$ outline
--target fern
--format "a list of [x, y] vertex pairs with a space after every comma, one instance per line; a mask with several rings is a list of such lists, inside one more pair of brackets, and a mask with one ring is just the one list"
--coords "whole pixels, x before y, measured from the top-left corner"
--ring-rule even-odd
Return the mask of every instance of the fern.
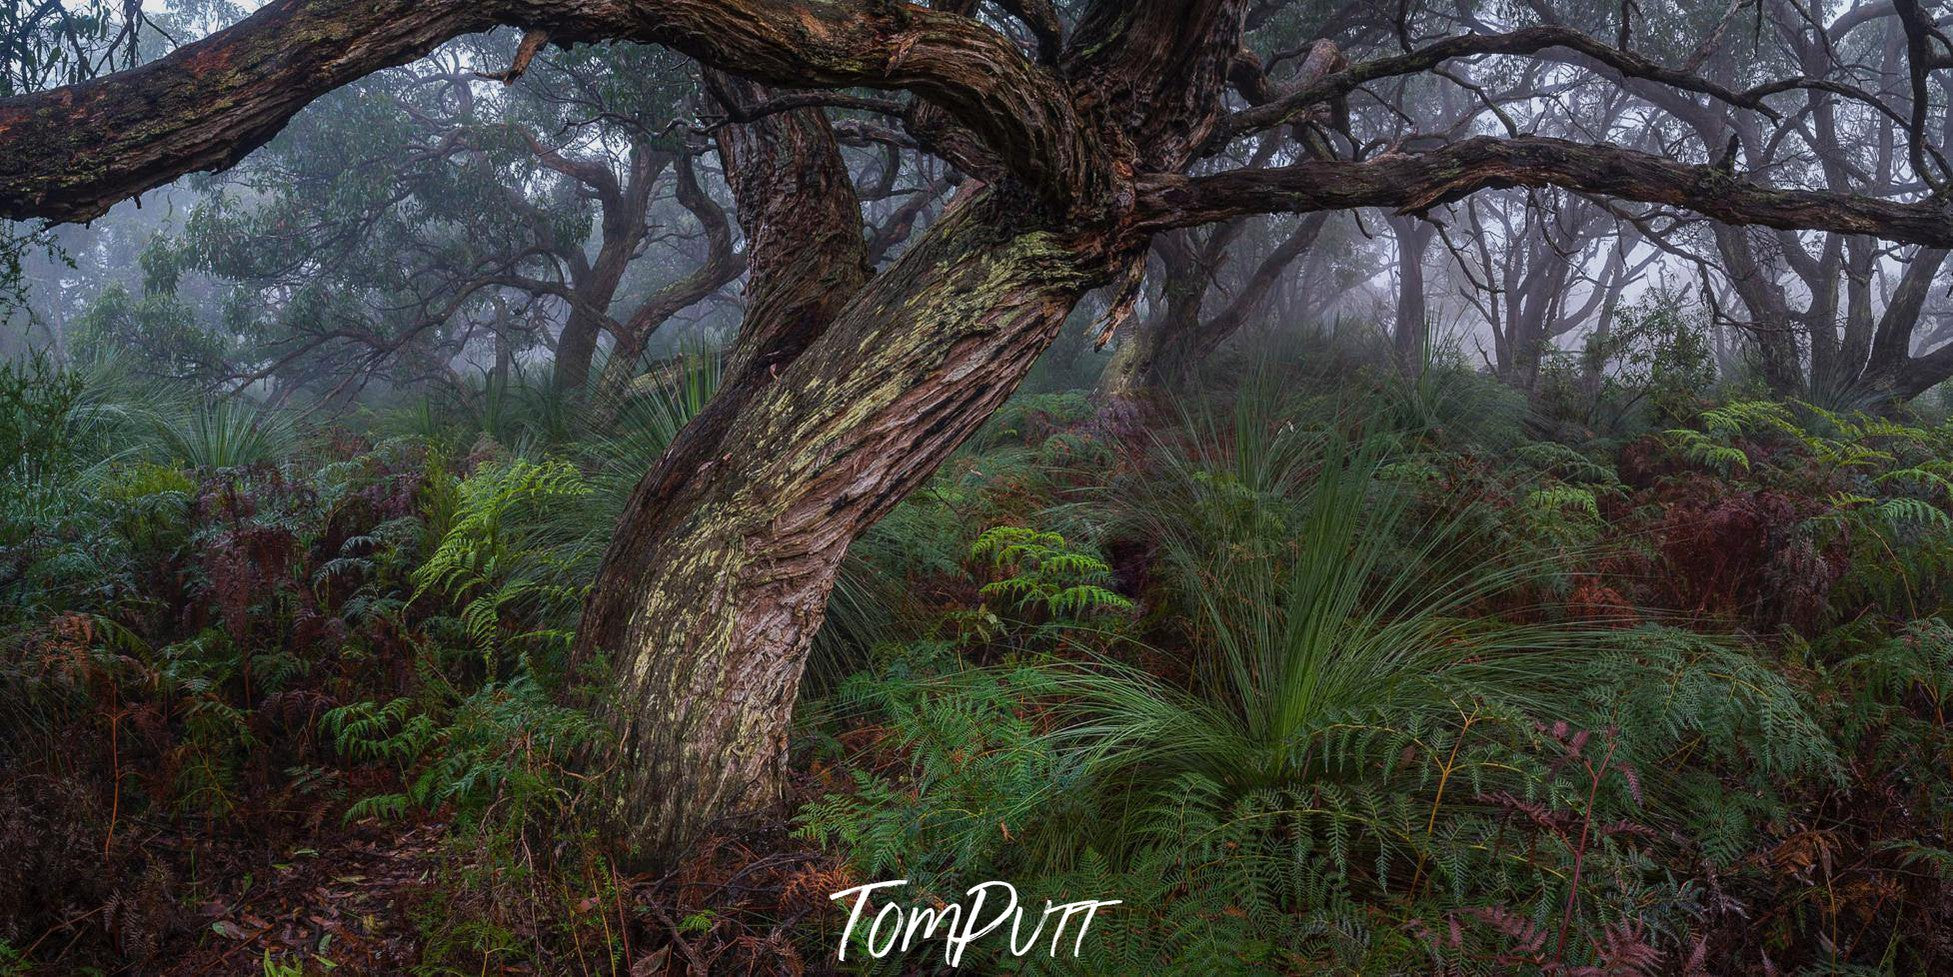
[[385, 703], [361, 702], [339, 707], [326, 712], [321, 719], [322, 728], [332, 737], [338, 751], [355, 761], [387, 763], [404, 770], [417, 761], [435, 736], [436, 730], [432, 718], [417, 710], [411, 700], [401, 697]]
[[1526, 498], [1526, 506], [1542, 517], [1549, 518], [1563, 514], [1569, 509], [1596, 520], [1600, 518], [1598, 503], [1592, 490], [1569, 485], [1559, 485], [1533, 491]]
[[1037, 606], [1053, 619], [1083, 620], [1093, 615], [1130, 610], [1133, 602], [1110, 589], [1111, 569], [1099, 556], [1073, 548], [1060, 534], [1012, 526], [999, 526], [982, 533], [969, 549], [972, 559], [987, 559], [993, 569], [1007, 571], [1010, 575], [983, 585], [978, 592], [987, 601], [997, 600], [1014, 611]]
[[1619, 478], [1613, 466], [1595, 460], [1567, 445], [1549, 441], [1530, 441], [1516, 448], [1513, 453], [1516, 461], [1543, 474], [1548, 474], [1566, 482], [1583, 485], [1619, 485]]
[[542, 517], [556, 508], [584, 504], [593, 490], [578, 468], [563, 461], [532, 462], [519, 459], [503, 465], [486, 467], [456, 486], [446, 528], [432, 554], [414, 573], [415, 597], [437, 593], [459, 604], [456, 615], [468, 643], [478, 652], [491, 675], [496, 673], [499, 654], [507, 648], [534, 645], [546, 651], [562, 651], [564, 625], [577, 610], [589, 586], [586, 572], [595, 550], [582, 538], [552, 545], [539, 538], [534, 527]]
[[1664, 432], [1664, 436], [1689, 462], [1713, 468], [1726, 474], [1736, 471], [1748, 471], [1750, 467], [1749, 455], [1740, 448], [1718, 442], [1709, 434], [1686, 429], [1673, 429]]

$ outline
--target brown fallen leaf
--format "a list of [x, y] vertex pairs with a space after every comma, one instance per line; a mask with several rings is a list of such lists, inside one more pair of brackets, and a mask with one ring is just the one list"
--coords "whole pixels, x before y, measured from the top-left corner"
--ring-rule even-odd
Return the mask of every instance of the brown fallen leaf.
[[671, 946], [667, 945], [652, 953], [643, 955], [631, 964], [629, 972], [631, 977], [657, 977], [665, 972], [671, 950]]

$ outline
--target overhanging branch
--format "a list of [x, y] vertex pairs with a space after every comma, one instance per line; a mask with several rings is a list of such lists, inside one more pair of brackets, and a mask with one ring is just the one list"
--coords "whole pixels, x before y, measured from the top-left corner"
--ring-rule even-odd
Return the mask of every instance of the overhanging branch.
[[1108, 190], [1111, 174], [1056, 74], [1024, 57], [1010, 40], [972, 19], [909, 4], [854, 0], [809, 3], [790, 0], [657, 0], [596, 4], [567, 0], [273, 0], [245, 20], [145, 65], [81, 84], [0, 100], [0, 219], [89, 220], [128, 197], [192, 171], [223, 168], [268, 140], [313, 98], [381, 69], [409, 62], [454, 37], [506, 25], [544, 32], [556, 43], [614, 39], [663, 44], [710, 65], [766, 82], [798, 87], [904, 89], [930, 102], [984, 142], [1006, 169], [1052, 205], [1062, 207]]
[[1135, 215], [1140, 230], [1157, 231], [1214, 222], [1253, 213], [1308, 212], [1375, 206], [1416, 214], [1486, 189], [1556, 186], [1580, 192], [1684, 208], [1729, 224], [1832, 231], [1940, 247], [1953, 246], [1953, 214], [1933, 203], [1907, 203], [1854, 194], [1770, 188], [1747, 183], [1715, 167], [1686, 164], [1631, 150], [1542, 137], [1499, 139], [1480, 136], [1419, 155], [1386, 155], [1364, 163], [1317, 161], [1260, 170], [1240, 170], [1199, 177], [1159, 174], [1143, 177]]

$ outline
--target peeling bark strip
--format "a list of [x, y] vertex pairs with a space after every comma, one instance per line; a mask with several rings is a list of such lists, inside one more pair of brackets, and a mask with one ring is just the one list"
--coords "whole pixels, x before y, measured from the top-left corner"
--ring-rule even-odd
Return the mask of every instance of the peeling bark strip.
[[1953, 214], [1931, 202], [1905, 203], [1846, 193], [1768, 188], [1749, 183], [1715, 167], [1681, 163], [1632, 150], [1542, 137], [1499, 138], [1477, 137], [1417, 155], [1386, 155], [1364, 163], [1317, 161], [1256, 171], [1233, 171], [1207, 176], [1156, 175], [1142, 178], [1134, 220], [1139, 227], [1154, 231], [1199, 225], [1251, 213], [1309, 212], [1374, 206], [1418, 214], [1485, 189], [1553, 186], [1688, 209], [1728, 224], [1839, 231], [1937, 247], [1953, 247]]

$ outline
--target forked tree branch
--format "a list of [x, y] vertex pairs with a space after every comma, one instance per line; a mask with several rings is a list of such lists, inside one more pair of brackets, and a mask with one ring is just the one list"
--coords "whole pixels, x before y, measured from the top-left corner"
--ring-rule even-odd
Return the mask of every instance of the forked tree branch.
[[1022, 22], [1035, 38], [1038, 46], [1038, 61], [1048, 65], [1055, 65], [1061, 56], [1063, 44], [1063, 27], [1060, 17], [1052, 0], [996, 0], [998, 7]]

